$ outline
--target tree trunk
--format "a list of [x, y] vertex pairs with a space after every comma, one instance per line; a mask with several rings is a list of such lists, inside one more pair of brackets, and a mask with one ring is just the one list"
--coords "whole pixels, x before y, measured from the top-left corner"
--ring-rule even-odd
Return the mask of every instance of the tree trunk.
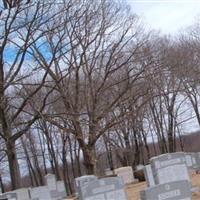
[[175, 152], [174, 151], [174, 143], [175, 141], [174, 142], [175, 137], [174, 139], [173, 127], [174, 123], [173, 123], [174, 121], [173, 116], [172, 109], [170, 109], [170, 112], [168, 116], [169, 117], [168, 122], [169, 127], [168, 130], [168, 145], [169, 153]]
[[93, 146], [87, 146], [89, 145], [85, 146], [82, 149], [84, 161], [84, 164], [86, 169], [86, 173], [89, 175], [97, 174], [96, 173], [96, 157], [95, 150]]
[[65, 188], [67, 195], [71, 195], [72, 193], [72, 188], [70, 182], [69, 169], [67, 159], [67, 152], [66, 150], [67, 138], [63, 138], [62, 156], [63, 168], [62, 167], [63, 171], [64, 182]]
[[[81, 168], [80, 159], [80, 155], [81, 151], [80, 146], [78, 146], [78, 150], [77, 151], [75, 150], [76, 163], [77, 167], [77, 175], [80, 177], [82, 175]], [[76, 140], [75, 143], [76, 145]]]
[[5, 191], [2, 179], [1, 174], [0, 175], [0, 188], [2, 193], [6, 192]]
[[10, 140], [8, 140], [6, 144], [7, 150], [7, 154], [9, 166], [11, 182], [12, 190], [14, 190], [20, 188], [22, 186], [21, 183], [21, 177], [20, 173], [19, 166], [17, 158], [15, 146], [15, 142], [14, 142]]

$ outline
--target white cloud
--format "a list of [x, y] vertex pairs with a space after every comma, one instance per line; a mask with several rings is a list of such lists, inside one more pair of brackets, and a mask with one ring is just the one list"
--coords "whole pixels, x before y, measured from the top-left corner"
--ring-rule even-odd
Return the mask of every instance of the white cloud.
[[151, 28], [156, 29], [160, 29], [161, 31], [162, 32], [167, 34], [170, 33], [174, 34], [178, 32], [179, 30], [189, 26], [195, 22], [196, 15], [197, 16], [200, 12], [200, 1], [188, 1], [172, 0], [164, 1], [166, 0], [160, 1], [151, 1], [153, 0], [145, 1], [141, 0], [141, 1], [136, 0], [132, 1], [128, 1], [132, 7], [134, 12], [143, 18], [144, 18], [144, 20]]

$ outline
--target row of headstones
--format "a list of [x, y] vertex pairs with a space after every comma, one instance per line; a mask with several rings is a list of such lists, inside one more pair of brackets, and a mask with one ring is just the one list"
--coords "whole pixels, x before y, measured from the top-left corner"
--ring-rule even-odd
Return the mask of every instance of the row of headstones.
[[190, 153], [178, 152], [176, 153], [170, 153], [161, 155], [150, 159], [150, 164], [144, 167], [145, 176], [147, 183], [148, 188], [141, 192], [141, 200], [192, 200], [192, 185], [189, 170], [200, 170], [200, 153]]
[[67, 196], [65, 188], [64, 183], [63, 181], [56, 181], [56, 179], [55, 175], [51, 174], [49, 174], [45, 176], [46, 184], [45, 186], [41, 186], [32, 188], [23, 188], [15, 190], [10, 192], [4, 193], [0, 195], [0, 200], [2, 199], [13, 200], [54, 200], [59, 200], [63, 199]]
[[76, 195], [79, 199], [80, 200], [127, 200], [127, 194], [125, 189], [125, 185], [128, 184], [133, 183], [137, 181], [134, 177], [132, 167], [123, 167], [113, 170], [115, 171], [106, 170], [106, 175], [110, 177], [102, 178], [98, 179], [95, 175], [90, 175], [79, 177], [75, 179], [75, 185]]

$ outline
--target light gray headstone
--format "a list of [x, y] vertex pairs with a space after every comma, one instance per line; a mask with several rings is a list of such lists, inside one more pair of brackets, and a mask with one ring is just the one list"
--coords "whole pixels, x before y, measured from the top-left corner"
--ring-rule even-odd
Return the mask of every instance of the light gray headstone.
[[164, 167], [172, 166], [178, 164], [186, 164], [185, 155], [185, 153], [183, 152], [178, 152], [174, 153], [169, 153], [157, 156], [158, 157], [154, 157], [150, 159], [150, 163], [152, 167], [153, 172], [154, 171], [157, 170], [161, 168], [166, 168]]
[[142, 170], [146, 167], [145, 166], [141, 164], [136, 166], [136, 172], [138, 170]]
[[57, 191], [60, 197], [66, 197], [67, 196], [65, 188], [64, 181], [57, 181]]
[[198, 165], [197, 160], [196, 153], [185, 153], [185, 158], [187, 167], [190, 169], [198, 169]]
[[99, 179], [94, 175], [86, 175], [84, 176], [83, 176], [75, 178], [75, 184], [77, 187], [82, 186], [88, 183], [89, 182]]
[[24, 200], [29, 200], [30, 198], [30, 193], [28, 188], [21, 188], [14, 191], [14, 193], [15, 191], [17, 195], [17, 199]]
[[56, 176], [53, 174], [48, 174], [45, 176], [46, 184], [47, 186], [50, 191], [58, 190], [57, 189]]
[[110, 176], [110, 175], [114, 175], [113, 169], [112, 171], [110, 168], [106, 168], [108, 169], [105, 169], [104, 173], [105, 171], [105, 175]]
[[186, 180], [190, 182], [191, 182], [190, 177], [187, 166], [184, 164], [176, 164], [178, 165], [166, 166], [168, 167], [158, 169], [154, 175], [156, 185], [157, 184], [162, 184], [175, 181]]
[[39, 187], [31, 188], [30, 191], [31, 200], [47, 200], [47, 199], [51, 200], [51, 196], [50, 191], [49, 191], [47, 186], [41, 186]]
[[148, 188], [149, 187], [151, 187], [155, 185], [155, 182], [152, 170], [151, 165], [146, 165], [144, 168], [144, 173]]
[[200, 152], [196, 152], [198, 153], [195, 153], [195, 156], [197, 164], [197, 169], [200, 170]]
[[20, 189], [14, 190], [3, 194], [2, 197], [3, 198], [7, 197], [9, 200], [29, 200], [30, 198], [29, 189], [27, 188], [22, 188]]
[[190, 189], [190, 185], [188, 181], [177, 181], [173, 182], [165, 184], [160, 184], [153, 187], [148, 188], [145, 190], [141, 192], [141, 200], [192, 200], [192, 195]]
[[13, 192], [9, 192], [5, 194], [6, 198], [9, 200], [19, 200], [17, 197], [17, 193]]
[[90, 182], [81, 188], [81, 200], [127, 200], [127, 195], [125, 191], [124, 186], [123, 180], [119, 177], [108, 177], [110, 178], [105, 178]]
[[80, 188], [92, 181], [98, 180], [98, 178], [94, 175], [86, 175], [84, 176], [83, 176], [75, 178], [75, 191], [77, 196], [80, 196]]

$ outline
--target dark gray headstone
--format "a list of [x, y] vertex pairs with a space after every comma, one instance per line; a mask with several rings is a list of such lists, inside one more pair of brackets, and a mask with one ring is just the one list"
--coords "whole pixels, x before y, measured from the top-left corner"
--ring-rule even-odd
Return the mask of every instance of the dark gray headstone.
[[90, 182], [86, 185], [81, 188], [81, 200], [127, 200], [127, 195], [124, 188], [125, 187], [124, 184], [123, 180], [119, 177], [108, 177], [110, 178], [105, 178]]
[[141, 192], [141, 200], [192, 200], [192, 195], [190, 189], [190, 185], [188, 181], [175, 181], [177, 182], [172, 182], [170, 183], [157, 185], [153, 187], [147, 189]]

